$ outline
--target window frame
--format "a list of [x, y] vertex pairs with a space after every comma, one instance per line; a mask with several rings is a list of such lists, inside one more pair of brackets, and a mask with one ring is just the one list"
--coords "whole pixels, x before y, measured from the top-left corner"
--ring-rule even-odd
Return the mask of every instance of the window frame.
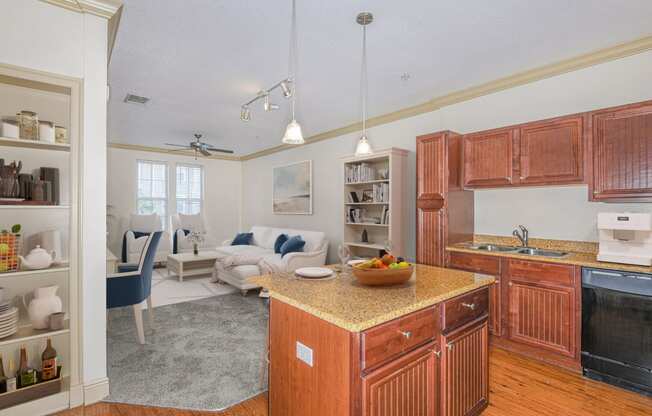
[[[167, 231], [170, 215], [169, 203], [170, 195], [169, 164], [167, 161], [150, 159], [136, 159], [136, 170], [135, 175], [136, 181], [135, 194], [136, 205], [135, 210], [138, 215], [149, 215], [147, 214], [142, 214], [139, 210], [141, 200], [162, 201], [164, 206], [165, 212], [161, 219], [162, 230]], [[141, 163], [153, 165], [163, 165], [165, 168], [165, 198], [155, 197], [140, 197], [139, 192], [140, 181], [141, 179], [139, 175], [139, 167]]]
[[[187, 201], [191, 202], [198, 201], [199, 203], [199, 215], [203, 212], [204, 207], [205, 189], [205, 172], [204, 165], [200, 164], [184, 163], [175, 163], [175, 172], [174, 207], [177, 214], [191, 215], [179, 211], [178, 206], [178, 201]], [[200, 171], [200, 198], [178, 198], [178, 182], [177, 180], [178, 170], [180, 167], [187, 168], [198, 168]]]

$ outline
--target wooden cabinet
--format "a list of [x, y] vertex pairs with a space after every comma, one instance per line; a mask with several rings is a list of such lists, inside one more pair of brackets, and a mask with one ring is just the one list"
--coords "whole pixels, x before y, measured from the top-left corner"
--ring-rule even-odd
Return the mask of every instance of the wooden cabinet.
[[631, 200], [636, 199], [652, 199], [652, 101], [635, 104], [595, 112], [591, 114], [592, 122], [592, 137], [593, 171], [590, 192], [591, 199], [598, 201], [613, 199]]
[[408, 354], [384, 366], [364, 377], [362, 381], [363, 394], [362, 415], [367, 416], [434, 416], [439, 415], [439, 390], [439, 362], [441, 354], [438, 344], [431, 343]]
[[572, 183], [579, 183], [584, 180], [583, 159], [584, 115], [575, 115], [545, 121], [529, 123], [522, 125], [519, 130], [520, 154], [520, 171], [519, 184], [528, 185]]
[[417, 137], [416, 174], [417, 192], [416, 211], [416, 231], [417, 239], [416, 246], [417, 262], [421, 264], [444, 266], [446, 256], [445, 247], [449, 244], [470, 239], [473, 232], [473, 196], [472, 192], [461, 190], [461, 169], [462, 147], [461, 136], [452, 132], [446, 131]]
[[489, 332], [493, 335], [501, 336], [502, 332], [502, 312], [501, 307], [502, 303], [501, 288], [501, 260], [497, 257], [458, 252], [450, 252], [448, 267], [468, 271], [486, 274], [495, 276], [496, 282], [489, 290], [489, 311], [488, 322]]
[[464, 160], [464, 187], [493, 187], [513, 184], [513, 146], [517, 131], [511, 128], [470, 134], [463, 136]]
[[508, 308], [508, 338], [513, 341], [556, 353], [575, 359], [579, 358], [578, 334], [579, 330], [579, 305], [577, 300], [578, 294], [576, 270], [575, 266], [515, 260], [509, 260], [507, 268], [508, 282], [507, 298]]
[[488, 404], [489, 391], [488, 386], [488, 327], [486, 319], [482, 318], [442, 337], [442, 415], [449, 416], [457, 416], [478, 415]]

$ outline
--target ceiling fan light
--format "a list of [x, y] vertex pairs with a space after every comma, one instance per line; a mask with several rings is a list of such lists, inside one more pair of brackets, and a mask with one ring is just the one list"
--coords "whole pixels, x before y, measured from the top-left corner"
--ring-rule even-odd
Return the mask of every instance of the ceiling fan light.
[[282, 94], [284, 98], [288, 99], [292, 97], [293, 93], [292, 89], [290, 85], [291, 82], [289, 79], [282, 81], [279, 84], [282, 91]]
[[361, 136], [358, 142], [356, 147], [355, 154], [356, 157], [369, 155], [373, 154], [373, 151], [371, 146], [365, 134]]
[[251, 120], [251, 112], [248, 106], [242, 106], [241, 108], [241, 112], [240, 117], [241, 121], [247, 122]]
[[283, 136], [282, 141], [284, 144], [288, 144], [297, 145], [305, 143], [302, 132], [301, 127], [297, 121], [294, 118], [286, 127], [285, 135]]

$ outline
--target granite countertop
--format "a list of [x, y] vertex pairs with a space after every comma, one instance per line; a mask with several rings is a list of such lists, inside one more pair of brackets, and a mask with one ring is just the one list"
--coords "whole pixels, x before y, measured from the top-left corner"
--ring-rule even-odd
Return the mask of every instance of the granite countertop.
[[360, 285], [349, 272], [336, 273], [336, 277], [330, 280], [312, 281], [297, 278], [292, 275], [282, 274], [253, 277], [247, 280], [269, 290], [271, 297], [310, 313], [328, 322], [352, 332], [359, 332], [407, 314], [427, 307], [484, 286], [489, 286], [495, 282], [495, 278], [487, 275], [422, 265], [417, 265], [410, 281], [403, 285], [391, 287], [371, 287]]
[[569, 252], [569, 254], [560, 258], [555, 258], [531, 255], [518, 254], [511, 252], [492, 252], [473, 249], [469, 248], [470, 243], [458, 243], [445, 248], [450, 251], [469, 253], [479, 255], [483, 255], [514, 258], [526, 260], [563, 264], [575, 265], [579, 266], [624, 271], [646, 273], [652, 274], [652, 267], [597, 261], [597, 253], [591, 252], [573, 251], [573, 246], [560, 247], [559, 245], [539, 247], [537, 248], [550, 248]]

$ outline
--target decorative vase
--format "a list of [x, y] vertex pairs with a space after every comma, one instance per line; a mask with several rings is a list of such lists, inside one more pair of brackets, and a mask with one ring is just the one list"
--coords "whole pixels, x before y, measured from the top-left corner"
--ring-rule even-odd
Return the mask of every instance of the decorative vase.
[[193, 243], [193, 253], [194, 255], [198, 255], [199, 253], [198, 246], [199, 245], [195, 243], [194, 245]]
[[58, 288], [57, 284], [52, 286], [42, 287], [34, 290], [33, 298], [27, 306], [24, 296], [23, 301], [27, 310], [29, 318], [34, 329], [45, 329], [49, 327], [49, 318], [51, 314], [62, 312], [62, 301], [56, 294]]

